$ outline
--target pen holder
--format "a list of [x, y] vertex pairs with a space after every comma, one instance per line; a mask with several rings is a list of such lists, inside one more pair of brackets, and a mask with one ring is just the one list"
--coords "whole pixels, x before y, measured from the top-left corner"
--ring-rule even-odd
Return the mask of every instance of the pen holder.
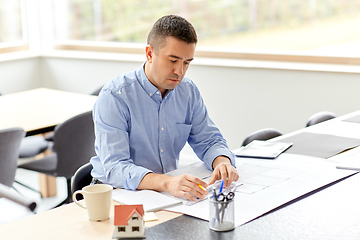
[[210, 214], [209, 228], [212, 230], [217, 231], [228, 231], [234, 229], [234, 201], [233, 199], [225, 201], [219, 201], [213, 197], [214, 198], [209, 198]]

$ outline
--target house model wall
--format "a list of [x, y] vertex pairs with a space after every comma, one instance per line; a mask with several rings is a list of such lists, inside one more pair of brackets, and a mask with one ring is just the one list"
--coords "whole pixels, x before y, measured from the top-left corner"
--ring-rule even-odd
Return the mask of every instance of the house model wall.
[[144, 218], [143, 220], [144, 214], [143, 205], [115, 205], [114, 218], [114, 223], [115, 227], [114, 232], [114, 238], [137, 237], [143, 237], [145, 233]]

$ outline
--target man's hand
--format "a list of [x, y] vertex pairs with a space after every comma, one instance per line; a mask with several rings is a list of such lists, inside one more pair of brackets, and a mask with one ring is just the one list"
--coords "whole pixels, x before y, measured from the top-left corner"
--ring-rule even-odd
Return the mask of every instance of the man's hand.
[[[192, 201], [194, 201], [196, 197], [202, 199], [203, 199], [208, 193], [205, 188], [207, 187], [207, 183], [196, 177], [192, 176], [188, 174], [184, 174], [179, 176], [173, 177], [168, 181], [168, 192], [174, 196], [179, 197], [183, 197]], [[200, 188], [201, 185], [204, 189]]]
[[239, 177], [237, 170], [231, 165], [231, 162], [229, 158], [222, 156], [218, 156], [213, 162], [213, 169], [214, 169], [208, 184], [210, 185], [214, 183], [217, 180], [223, 179], [224, 181], [224, 187], [230, 186], [230, 184], [234, 181], [238, 181]]
[[[182, 197], [193, 201], [197, 198], [203, 199], [208, 193], [205, 188], [209, 185], [207, 183], [196, 177], [186, 174], [174, 177], [162, 174], [148, 173], [142, 180], [139, 185], [137, 189], [149, 189], [157, 191], [165, 191], [176, 197]], [[204, 189], [200, 188], [201, 185]]]

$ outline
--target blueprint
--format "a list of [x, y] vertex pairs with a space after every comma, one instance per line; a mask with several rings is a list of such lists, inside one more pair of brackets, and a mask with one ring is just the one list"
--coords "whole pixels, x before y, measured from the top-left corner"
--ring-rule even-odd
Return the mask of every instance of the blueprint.
[[[240, 176], [234, 200], [235, 202], [235, 226], [240, 226], [284, 204], [301, 196], [338, 180], [356, 173], [357, 171], [336, 169], [337, 162], [326, 159], [302, 155], [284, 153], [273, 160], [253, 158], [236, 158], [236, 166]], [[198, 201], [192, 204], [186, 203], [167, 208], [166, 210], [177, 212], [192, 216], [209, 221], [209, 202], [207, 199], [202, 201]], [[205, 181], [209, 180], [211, 173], [202, 162], [198, 162], [174, 171], [169, 174], [174, 176], [186, 173], [199, 177]]]

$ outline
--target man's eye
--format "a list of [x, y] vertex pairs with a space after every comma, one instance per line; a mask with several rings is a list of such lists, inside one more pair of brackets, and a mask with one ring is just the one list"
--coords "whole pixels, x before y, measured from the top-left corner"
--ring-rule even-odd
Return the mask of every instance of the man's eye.
[[169, 60], [173, 63], [175, 63], [177, 61], [175, 60]]

